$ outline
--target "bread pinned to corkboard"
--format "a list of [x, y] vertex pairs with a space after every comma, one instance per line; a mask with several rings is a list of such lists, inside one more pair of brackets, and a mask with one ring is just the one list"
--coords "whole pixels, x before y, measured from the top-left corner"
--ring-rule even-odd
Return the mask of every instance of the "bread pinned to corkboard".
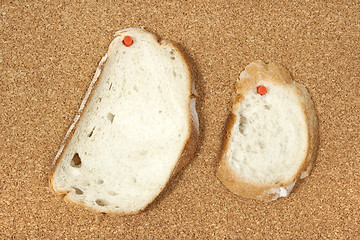
[[196, 101], [194, 84], [187, 61], [176, 45], [167, 41], [158, 42], [156, 36], [141, 28], [128, 28], [117, 32], [107, 52], [100, 62], [81, 105], [54, 160], [54, 168], [49, 179], [51, 191], [59, 195], [63, 194], [65, 200], [98, 212], [117, 214], [135, 214], [145, 209], [161, 192], [166, 186], [171, 178], [187, 164], [193, 156], [196, 148], [199, 131], [199, 124], [196, 109]]
[[[149, 1], [32, 1], [4, 0], [1, 5], [0, 112], [0, 235], [2, 239], [255, 239], [356, 239], [360, 234], [358, 209], [360, 204], [359, 105], [359, 24], [358, 15], [360, 8], [358, 1], [337, 2], [287, 1]], [[51, 163], [79, 107], [94, 74], [98, 63], [106, 51], [116, 30], [131, 27], [143, 27], [163, 39], [170, 39], [178, 45], [188, 60], [198, 93], [197, 109], [200, 122], [200, 132], [198, 148], [191, 163], [172, 180], [165, 191], [141, 214], [130, 216], [111, 216], [93, 213], [83, 208], [69, 205], [54, 196], [48, 186]], [[236, 80], [244, 66], [257, 59], [280, 63], [291, 72], [293, 80], [305, 85], [313, 98], [319, 118], [319, 151], [312, 173], [294, 188], [290, 196], [270, 203], [240, 198], [226, 189], [216, 177], [215, 173], [224, 137], [225, 122], [231, 108], [231, 101]]]
[[292, 81], [289, 70], [276, 63], [266, 63], [258, 59], [246, 66], [237, 82], [231, 112], [228, 118], [226, 128], [226, 135], [221, 152], [217, 175], [223, 184], [231, 191], [236, 194], [244, 197], [269, 201], [276, 200], [281, 197], [287, 197], [299, 181], [310, 175], [315, 160], [318, 147], [318, 121], [314, 104], [308, 91], [304, 85]]

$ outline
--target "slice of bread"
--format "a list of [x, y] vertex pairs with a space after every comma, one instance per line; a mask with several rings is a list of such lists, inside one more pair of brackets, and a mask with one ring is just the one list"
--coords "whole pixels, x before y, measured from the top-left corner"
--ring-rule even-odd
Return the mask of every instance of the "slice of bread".
[[308, 92], [304, 86], [292, 80], [289, 72], [283, 67], [274, 63], [266, 64], [262, 61], [255, 61], [247, 66], [241, 74], [236, 86], [236, 92], [233, 104], [232, 112], [229, 117], [226, 128], [226, 135], [217, 172], [217, 176], [226, 187], [234, 193], [245, 197], [266, 200], [275, 200], [279, 198], [288, 196], [298, 179], [309, 175], [315, 158], [318, 144], [318, 122], [313, 102]]
[[199, 126], [195, 105], [195, 91], [188, 64], [178, 47], [167, 41], [158, 42], [156, 37], [143, 29], [130, 28], [117, 32], [109, 47], [107, 54], [102, 59], [73, 123], [67, 133], [64, 142], [55, 158], [53, 171], [50, 178], [50, 187], [56, 193], [65, 195], [64, 199], [99, 212], [127, 214], [137, 213], [145, 208], [159, 195], [175, 172], [179, 171], [190, 159], [194, 153], [198, 136]]

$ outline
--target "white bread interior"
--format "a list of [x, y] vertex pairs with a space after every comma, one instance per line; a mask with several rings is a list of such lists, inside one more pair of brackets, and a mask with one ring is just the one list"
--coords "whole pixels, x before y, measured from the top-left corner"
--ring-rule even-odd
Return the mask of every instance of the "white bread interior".
[[[108, 52], [101, 62], [73, 125], [69, 129], [64, 145], [60, 149], [55, 160], [56, 164], [49, 184], [55, 193], [66, 194], [65, 199], [100, 212], [129, 214], [141, 211], [159, 195], [175, 171], [184, 166], [194, 153], [198, 130], [198, 120], [195, 107], [195, 98], [192, 99], [192, 82], [189, 67], [184, 57], [180, 51], [174, 44], [164, 41], [159, 43], [155, 36], [142, 29], [126, 29], [117, 33], [115, 38], [110, 45]], [[133, 45], [129, 47], [125, 46], [122, 41], [127, 34], [133, 38]], [[182, 158], [186, 151], [186, 159]]]

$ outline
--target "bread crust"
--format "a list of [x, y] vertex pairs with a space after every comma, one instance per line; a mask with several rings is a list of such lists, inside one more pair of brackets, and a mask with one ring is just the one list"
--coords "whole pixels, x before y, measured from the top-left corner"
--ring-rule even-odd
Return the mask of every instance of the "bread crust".
[[[312, 167], [315, 160], [318, 146], [318, 121], [314, 104], [309, 93], [304, 86], [293, 81], [288, 70], [279, 64], [273, 63], [266, 64], [264, 61], [259, 60], [249, 64], [241, 74], [240, 79], [236, 84], [236, 93], [233, 99], [232, 110], [227, 121], [225, 131], [226, 131], [220, 156], [220, 160], [216, 174], [222, 183], [232, 192], [243, 197], [263, 200], [268, 201], [275, 200], [281, 197], [288, 196], [298, 180], [304, 178], [309, 175]], [[256, 184], [249, 182], [237, 175], [232, 169], [226, 156], [228, 151], [233, 128], [238, 116], [237, 117], [238, 110], [241, 105], [245, 95], [255, 86], [261, 81], [270, 82], [275, 84], [288, 85], [296, 90], [296, 93], [301, 101], [301, 107], [306, 117], [306, 121], [308, 132], [308, 144], [306, 156], [296, 174], [287, 181], [274, 184]]]
[[[163, 40], [158, 44], [161, 46], [169, 45], [180, 55], [182, 60], [186, 67], [189, 81], [191, 81], [189, 85], [190, 86], [188, 99], [189, 103], [188, 108], [188, 116], [189, 126], [188, 137], [176, 164], [172, 170], [170, 175], [166, 183], [161, 190], [146, 206], [139, 210], [126, 212], [116, 211], [104, 211], [103, 209], [87, 205], [82, 202], [72, 199], [69, 194], [72, 191], [60, 191], [55, 189], [53, 184], [55, 171], [62, 159], [64, 153], [68, 146], [70, 141], [85, 110], [89, 107], [88, 103], [92, 97], [100, 79], [107, 61], [107, 57], [111, 50], [111, 43], [108, 50], [108, 51], [99, 63], [92, 81], [86, 93], [84, 98], [71, 126], [70, 127], [66, 135], [54, 160], [49, 179], [50, 190], [54, 193], [63, 197], [64, 200], [69, 203], [81, 206], [92, 211], [111, 214], [126, 215], [135, 214], [139, 213], [146, 209], [165, 188], [173, 176], [189, 163], [196, 150], [199, 133], [199, 124], [195, 105], [195, 101], [197, 97], [197, 94], [194, 88], [195, 84], [192, 78], [190, 66], [185, 56], [175, 43]], [[119, 31], [114, 34], [115, 37], [123, 33], [131, 31], [141, 31], [152, 35], [158, 43], [158, 38], [155, 35], [148, 32], [142, 28], [128, 28]], [[193, 100], [194, 106], [190, 107]]]

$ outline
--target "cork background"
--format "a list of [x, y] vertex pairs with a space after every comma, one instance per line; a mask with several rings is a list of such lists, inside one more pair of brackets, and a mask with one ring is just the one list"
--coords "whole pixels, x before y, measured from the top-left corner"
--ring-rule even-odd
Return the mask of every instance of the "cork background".
[[[357, 1], [167, 1], [148, 1], [1, 1], [1, 27], [0, 133], [0, 239], [360, 239], [360, 146], [359, 142], [360, 91], [359, 87], [360, 63], [360, 5]], [[189, 61], [199, 95], [197, 109], [200, 119], [200, 139], [195, 156], [190, 164], [170, 182], [165, 191], [142, 214], [129, 216], [114, 216], [93, 213], [83, 208], [66, 203], [49, 191], [48, 179], [52, 161], [79, 107], [99, 61], [106, 52], [115, 31], [129, 27], [144, 27], [162, 39], [172, 40], [178, 44]], [[320, 143], [317, 160], [311, 175], [294, 189], [290, 197], [267, 203], [241, 198], [228, 191], [215, 176], [226, 120], [231, 108], [231, 100], [237, 78], [247, 64], [257, 59], [279, 62], [291, 72], [294, 79], [307, 87], [315, 102], [319, 120]]]

